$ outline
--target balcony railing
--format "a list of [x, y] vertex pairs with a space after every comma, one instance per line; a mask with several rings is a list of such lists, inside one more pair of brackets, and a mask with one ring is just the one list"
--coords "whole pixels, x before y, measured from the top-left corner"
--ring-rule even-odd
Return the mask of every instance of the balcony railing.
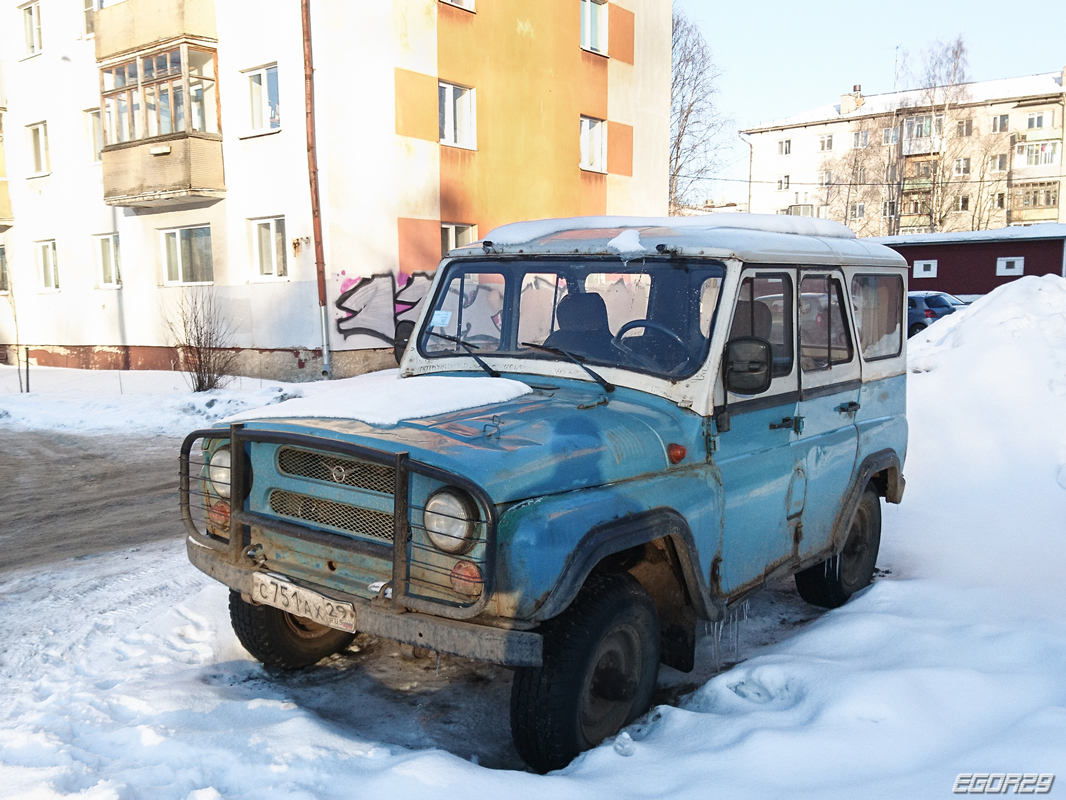
[[222, 198], [225, 192], [221, 137], [216, 134], [182, 134], [110, 146], [103, 151], [102, 161], [105, 204], [116, 206], [125, 206], [170, 208], [209, 202]]

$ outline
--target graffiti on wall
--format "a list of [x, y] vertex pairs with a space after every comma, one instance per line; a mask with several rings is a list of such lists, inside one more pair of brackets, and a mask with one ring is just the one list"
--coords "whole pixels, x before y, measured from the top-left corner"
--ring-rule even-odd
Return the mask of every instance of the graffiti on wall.
[[390, 346], [395, 343], [396, 327], [402, 320], [414, 322], [418, 315], [420, 303], [428, 293], [432, 280], [432, 273], [422, 272], [409, 275], [402, 273], [396, 276], [390, 273], [377, 274], [369, 277], [351, 277], [342, 272], [337, 276], [339, 293], [335, 302], [338, 312], [336, 316], [336, 329], [345, 339], [354, 335], [364, 335], [377, 339]]

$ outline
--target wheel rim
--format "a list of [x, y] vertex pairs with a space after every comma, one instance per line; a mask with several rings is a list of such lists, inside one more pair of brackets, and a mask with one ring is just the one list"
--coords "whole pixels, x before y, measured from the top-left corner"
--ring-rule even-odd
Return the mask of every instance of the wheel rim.
[[320, 638], [330, 632], [332, 629], [317, 623], [309, 619], [296, 616], [287, 612], [283, 614], [284, 622], [287, 630], [297, 637], [302, 639], [311, 640]]
[[863, 575], [870, 548], [869, 534], [870, 524], [869, 514], [866, 508], [860, 505], [853, 520], [848, 539], [840, 556], [840, 574], [841, 582], [847, 587], [853, 586], [862, 580]]
[[639, 633], [630, 625], [613, 628], [600, 643], [591, 662], [592, 666], [586, 677], [581, 699], [580, 719], [581, 733], [590, 747], [615, 733], [627, 722], [640, 684], [643, 655]]

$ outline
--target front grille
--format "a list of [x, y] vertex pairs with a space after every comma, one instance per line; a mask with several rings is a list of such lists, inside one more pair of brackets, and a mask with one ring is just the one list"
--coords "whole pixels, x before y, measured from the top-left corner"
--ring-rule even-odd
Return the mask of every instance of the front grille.
[[391, 542], [394, 537], [394, 520], [391, 514], [286, 491], [275, 490], [270, 493], [270, 507], [275, 514], [342, 530], [357, 534]]
[[340, 484], [390, 495], [394, 492], [395, 479], [395, 469], [352, 459], [328, 455], [312, 451], [283, 446], [278, 453], [278, 464], [281, 472], [293, 476]]

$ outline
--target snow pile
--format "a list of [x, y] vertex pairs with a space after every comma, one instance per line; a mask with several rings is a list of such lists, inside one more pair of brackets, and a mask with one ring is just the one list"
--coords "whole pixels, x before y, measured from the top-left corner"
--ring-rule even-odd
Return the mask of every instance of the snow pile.
[[528, 385], [519, 381], [476, 374], [472, 377], [452, 376], [418, 376], [400, 379], [397, 370], [386, 370], [328, 384], [319, 388], [313, 397], [292, 399], [273, 406], [246, 411], [230, 417], [227, 421], [239, 421], [264, 417], [279, 418], [283, 417], [353, 419], [380, 426], [396, 425], [400, 420], [422, 418], [507, 401], [533, 391]]
[[[911, 438], [904, 503], [885, 508], [879, 578], [870, 589], [716, 677], [676, 706], [663, 706], [559, 773], [547, 776], [486, 769], [441, 749], [418, 749], [418, 732], [432, 725], [414, 688], [402, 713], [383, 714], [378, 697], [396, 691], [382, 671], [358, 680], [331, 661], [301, 676], [278, 678], [248, 659], [227, 627], [224, 589], [192, 569], [175, 545], [77, 562], [50, 573], [23, 572], [0, 578], [0, 593], [8, 621], [0, 663], [0, 780], [5, 797], [198, 800], [229, 798], [469, 797], [614, 798], [622, 797], [883, 798], [949, 796], [958, 773], [1054, 773], [1066, 781], [1066, 596], [1060, 587], [1066, 556], [1066, 425], [1066, 280], [1048, 277], [1020, 279], [912, 338], [909, 401]], [[510, 733], [503, 717], [486, 720], [481, 736], [505, 741]], [[464, 752], [463, 741], [437, 738], [451, 752]]]

